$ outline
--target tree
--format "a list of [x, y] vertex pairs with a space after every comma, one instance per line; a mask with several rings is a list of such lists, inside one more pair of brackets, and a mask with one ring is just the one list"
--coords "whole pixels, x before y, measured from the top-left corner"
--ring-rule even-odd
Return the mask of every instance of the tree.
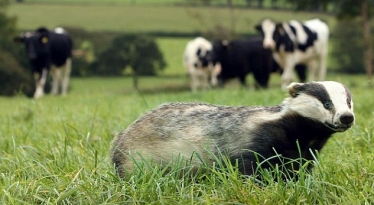
[[338, 21], [335, 26], [332, 30], [334, 41], [332, 41], [334, 49], [332, 51], [329, 55], [336, 61], [335, 68], [338, 72], [350, 73], [355, 74], [365, 74], [365, 59], [362, 53], [364, 47], [362, 37], [361, 20], [357, 18], [353, 20], [347, 19]]
[[24, 53], [21, 47], [14, 46], [13, 38], [16, 34], [16, 18], [7, 16], [6, 13], [7, 6], [9, 5], [9, 0], [0, 0], [0, 95], [12, 96], [18, 93], [23, 93], [29, 96], [33, 91], [34, 87], [30, 72], [27, 72], [25, 68], [22, 65], [26, 64], [25, 60], [21, 60]]
[[292, 0], [288, 0], [296, 5], [296, 9], [308, 9], [312, 8], [317, 3], [323, 5], [325, 11], [329, 4], [333, 6], [337, 12], [336, 15], [338, 19], [344, 19], [348, 18], [352, 19], [353, 18], [360, 17], [362, 22], [363, 39], [365, 62], [365, 67], [367, 78], [369, 85], [373, 84], [372, 83], [372, 78], [373, 62], [371, 37], [370, 24], [370, 20], [373, 13], [374, 4], [374, 0], [342, 0], [338, 1], [334, 0], [297, 0], [299, 1]]
[[134, 80], [133, 84], [136, 89], [138, 86], [138, 75], [156, 75], [158, 71], [165, 69], [166, 64], [160, 51], [155, 41], [150, 37], [143, 35], [129, 34], [125, 34], [119, 36], [115, 38], [109, 46], [101, 53], [98, 56], [95, 63], [93, 65], [99, 75], [116, 76], [122, 75], [124, 70], [128, 67], [131, 67]]

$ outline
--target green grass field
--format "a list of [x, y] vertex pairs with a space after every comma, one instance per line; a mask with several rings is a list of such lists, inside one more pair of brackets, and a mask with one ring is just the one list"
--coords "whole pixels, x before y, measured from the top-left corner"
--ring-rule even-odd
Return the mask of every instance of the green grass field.
[[[157, 169], [142, 174], [136, 173], [128, 176], [123, 180], [119, 179], [109, 159], [109, 151], [110, 143], [115, 135], [126, 128], [144, 112], [166, 102], [185, 102], [198, 101], [231, 106], [248, 105], [273, 105], [281, 103], [287, 95], [280, 88], [280, 76], [272, 75], [269, 90], [254, 90], [252, 85], [249, 89], [240, 88], [236, 81], [230, 82], [225, 88], [193, 93], [189, 91], [189, 81], [182, 66], [182, 52], [189, 38], [156, 38], [168, 65], [167, 69], [158, 77], [141, 77], [139, 84], [140, 93], [133, 89], [131, 78], [72, 78], [70, 92], [66, 97], [48, 96], [35, 100], [20, 96], [10, 98], [0, 97], [0, 204], [257, 204], [372, 204], [374, 200], [374, 160], [372, 135], [374, 136], [372, 88], [367, 87], [365, 77], [328, 73], [327, 79], [342, 82], [352, 91], [356, 118], [356, 125], [346, 132], [337, 134], [329, 141], [320, 154], [320, 159], [312, 174], [301, 173], [300, 181], [278, 182], [268, 181], [266, 186], [256, 183], [251, 179], [242, 180], [234, 170], [218, 171], [214, 168], [193, 178], [187, 177], [175, 177], [178, 173], [178, 165], [168, 175]], [[28, 3], [24, 4], [12, 4], [9, 8], [9, 14], [18, 16], [20, 29], [33, 29], [41, 25], [51, 27], [63, 25], [83, 27], [88, 30], [98, 30], [146, 32], [152, 31], [185, 32], [201, 31], [201, 23], [189, 16], [190, 8], [159, 5], [155, 6], [143, 5], [77, 4]], [[271, 16], [276, 19], [309, 18], [317, 15], [309, 13], [295, 13], [282, 11], [236, 10], [239, 21], [238, 32], [250, 32], [256, 22], [266, 16]], [[195, 14], [203, 14], [207, 23], [228, 23], [226, 10], [219, 8], [210, 9], [199, 7]], [[252, 76], [248, 75], [249, 84], [253, 84]], [[334, 23], [332, 17], [325, 16], [329, 22]]]
[[270, 182], [264, 187], [250, 180], [242, 180], [235, 171], [221, 171], [213, 170], [207, 175], [199, 175], [195, 178], [176, 178], [174, 171], [163, 176], [161, 170], [128, 176], [124, 181], [118, 178], [108, 158], [110, 143], [115, 134], [123, 130], [144, 112], [162, 103], [181, 101], [198, 101], [226, 105], [272, 105], [281, 103], [286, 95], [279, 87], [279, 78], [274, 74], [270, 90], [239, 89], [234, 83], [224, 88], [196, 93], [188, 92], [188, 79], [183, 77], [141, 78], [140, 93], [131, 89], [131, 78], [96, 78], [72, 79], [70, 93], [65, 97], [46, 96], [38, 100], [32, 100], [21, 96], [10, 98], [0, 98], [0, 148], [1, 152], [0, 179], [0, 200], [2, 204], [122, 204], [126, 203], [145, 204], [324, 204], [370, 204], [374, 199], [373, 174], [374, 168], [372, 151], [374, 128], [372, 124], [373, 115], [372, 108], [374, 104], [369, 94], [372, 90], [366, 87], [364, 76], [329, 75], [328, 79], [342, 82], [348, 86], [353, 94], [356, 118], [356, 125], [347, 132], [336, 134], [327, 144], [320, 155], [320, 160], [313, 173], [305, 176], [296, 182], [278, 183]]
[[[212, 29], [217, 25], [223, 25], [230, 28], [230, 13], [228, 9], [219, 7], [188, 7], [165, 5], [138, 5], [108, 4], [103, 5], [99, 4], [66, 4], [36, 3], [34, 4], [12, 4], [8, 10], [9, 15], [14, 16], [18, 16], [18, 24], [20, 28], [32, 30], [40, 26], [46, 26], [50, 28], [58, 26], [69, 26], [80, 27], [89, 30], [104, 30], [126, 32], [156, 32], [160, 31], [167, 32], [204, 32], [208, 29]], [[234, 9], [234, 18], [236, 22], [235, 31], [239, 33], [254, 33], [254, 25], [264, 18], [269, 17], [279, 20], [299, 19], [304, 20], [315, 17], [319, 17], [325, 19], [328, 23], [333, 25], [335, 21], [331, 16], [323, 14], [313, 13], [307, 13], [284, 11], [272, 11], [249, 9]]]

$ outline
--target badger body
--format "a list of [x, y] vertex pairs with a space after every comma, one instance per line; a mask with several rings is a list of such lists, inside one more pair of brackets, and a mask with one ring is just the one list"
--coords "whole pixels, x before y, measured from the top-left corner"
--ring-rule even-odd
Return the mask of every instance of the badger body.
[[[150, 111], [141, 117], [116, 137], [112, 143], [111, 152], [111, 157], [120, 176], [124, 178], [125, 170], [130, 172], [135, 169], [134, 161], [143, 160], [150, 160], [154, 163], [163, 165], [181, 157], [190, 161], [192, 165], [198, 167], [203, 163], [211, 165], [218, 158], [214, 156], [227, 156], [232, 163], [237, 165], [240, 172], [246, 175], [252, 175], [260, 163], [262, 168], [268, 168], [274, 165], [301, 158], [311, 161], [315, 152], [320, 151], [332, 134], [349, 129], [354, 123], [353, 103], [351, 95], [345, 86], [339, 83], [331, 81], [323, 82], [297, 83], [291, 83], [288, 87], [289, 96], [281, 105], [252, 107], [245, 106], [235, 107], [214, 105], [203, 103], [168, 103]], [[192, 158], [195, 153], [199, 156]]]

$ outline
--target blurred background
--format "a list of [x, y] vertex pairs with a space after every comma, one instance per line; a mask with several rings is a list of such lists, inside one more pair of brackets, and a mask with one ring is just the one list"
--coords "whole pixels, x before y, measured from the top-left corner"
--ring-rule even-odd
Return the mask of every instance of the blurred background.
[[[298, 20], [302, 21], [317, 17], [327, 22], [331, 32], [329, 44], [328, 74], [337, 73], [366, 75], [370, 84], [373, 61], [371, 56], [373, 44], [371, 32], [374, 24], [371, 20], [374, 5], [373, 0], [218, 0], [43, 0], [0, 0], [0, 95], [10, 96], [20, 93], [31, 95], [34, 88], [34, 83], [24, 49], [13, 42], [14, 37], [25, 31], [31, 31], [41, 27], [52, 29], [56, 27], [63, 27], [68, 31], [74, 42], [74, 52], [72, 78], [103, 77], [132, 77], [135, 72], [139, 76], [150, 76], [168, 78], [186, 78], [186, 71], [182, 64], [182, 55], [187, 42], [198, 36], [202, 36], [211, 41], [222, 39], [232, 40], [242, 38], [248, 38], [261, 35], [254, 28], [261, 20], [268, 17], [277, 21]], [[131, 45], [142, 47], [141, 54], [134, 55], [123, 51], [131, 49]]]

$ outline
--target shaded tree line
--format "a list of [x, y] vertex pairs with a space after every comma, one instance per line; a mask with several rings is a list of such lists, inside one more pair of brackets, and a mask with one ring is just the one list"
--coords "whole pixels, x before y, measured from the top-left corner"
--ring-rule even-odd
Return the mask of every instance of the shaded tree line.
[[31, 96], [33, 92], [33, 81], [31, 76], [31, 72], [25, 68], [27, 62], [22, 59], [18, 59], [18, 56], [22, 56], [23, 52], [15, 46], [14, 47], [13, 38], [17, 34], [16, 23], [17, 19], [14, 17], [8, 17], [5, 12], [9, 4], [9, 0], [0, 0], [0, 95], [10, 96], [19, 93], [23, 93], [27, 95]]
[[[248, 8], [269, 9], [285, 9], [290, 10], [290, 9], [294, 10], [299, 8], [300, 4], [298, 0], [182, 0], [184, 5], [195, 6], [225, 6], [244, 7]], [[312, 11], [335, 11], [339, 5], [339, 0], [334, 0], [330, 2], [329, 0], [323, 0], [319, 1], [307, 0], [309, 5], [308, 7], [304, 7], [303, 10]]]

